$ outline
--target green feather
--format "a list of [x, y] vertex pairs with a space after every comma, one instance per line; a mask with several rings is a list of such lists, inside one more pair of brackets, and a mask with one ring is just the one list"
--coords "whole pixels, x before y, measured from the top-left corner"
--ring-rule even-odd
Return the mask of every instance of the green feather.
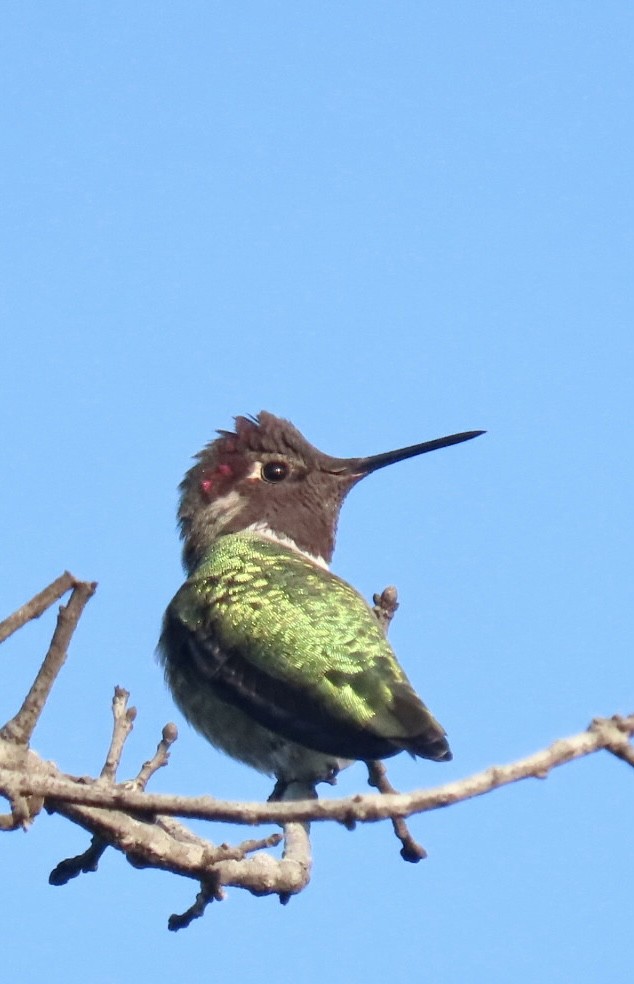
[[196, 570], [179, 591], [167, 610], [162, 645], [166, 662], [190, 660], [201, 686], [207, 686], [283, 736], [323, 751], [360, 758], [383, 757], [404, 749], [434, 758], [448, 757], [443, 730], [414, 692], [371, 609], [356, 589], [298, 552], [249, 531], [219, 537]]

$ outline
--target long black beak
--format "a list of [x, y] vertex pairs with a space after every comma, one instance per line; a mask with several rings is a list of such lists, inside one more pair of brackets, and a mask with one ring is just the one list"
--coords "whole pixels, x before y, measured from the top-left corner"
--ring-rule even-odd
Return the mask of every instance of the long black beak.
[[415, 445], [367, 457], [344, 459], [338, 459], [337, 467], [332, 470], [339, 474], [360, 478], [388, 465], [432, 451], [470, 440], [485, 433], [485, 430], [475, 430], [447, 436]]

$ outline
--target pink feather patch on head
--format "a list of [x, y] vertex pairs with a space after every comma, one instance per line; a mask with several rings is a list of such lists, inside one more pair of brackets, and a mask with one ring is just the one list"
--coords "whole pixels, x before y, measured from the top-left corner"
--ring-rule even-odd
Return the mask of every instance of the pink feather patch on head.
[[200, 482], [199, 488], [201, 492], [204, 496], [209, 497], [213, 491], [214, 485], [213, 479], [208, 477], [204, 477]]

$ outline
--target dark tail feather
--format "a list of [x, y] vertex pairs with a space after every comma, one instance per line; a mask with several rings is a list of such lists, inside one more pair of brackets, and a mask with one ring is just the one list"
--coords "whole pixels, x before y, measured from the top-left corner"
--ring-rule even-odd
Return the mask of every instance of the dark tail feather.
[[393, 692], [393, 710], [404, 728], [401, 733], [407, 736], [399, 740], [400, 747], [405, 749], [413, 755], [437, 761], [450, 761], [452, 756], [444, 729], [418, 697], [409, 685], [405, 685]]
[[430, 728], [429, 731], [417, 736], [409, 741], [407, 745], [407, 749], [413, 755], [440, 762], [448, 762], [452, 760], [453, 756], [445, 734], [435, 729]]

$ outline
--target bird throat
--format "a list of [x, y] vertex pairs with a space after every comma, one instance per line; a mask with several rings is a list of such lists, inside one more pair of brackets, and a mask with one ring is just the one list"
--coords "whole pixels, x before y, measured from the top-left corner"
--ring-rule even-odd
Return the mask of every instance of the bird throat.
[[295, 540], [291, 537], [283, 533], [279, 533], [271, 528], [266, 521], [258, 521], [249, 525], [246, 529], [251, 532], [253, 532], [264, 538], [293, 550], [313, 563], [328, 571], [329, 566], [326, 560], [321, 556], [315, 555], [299, 547]]

